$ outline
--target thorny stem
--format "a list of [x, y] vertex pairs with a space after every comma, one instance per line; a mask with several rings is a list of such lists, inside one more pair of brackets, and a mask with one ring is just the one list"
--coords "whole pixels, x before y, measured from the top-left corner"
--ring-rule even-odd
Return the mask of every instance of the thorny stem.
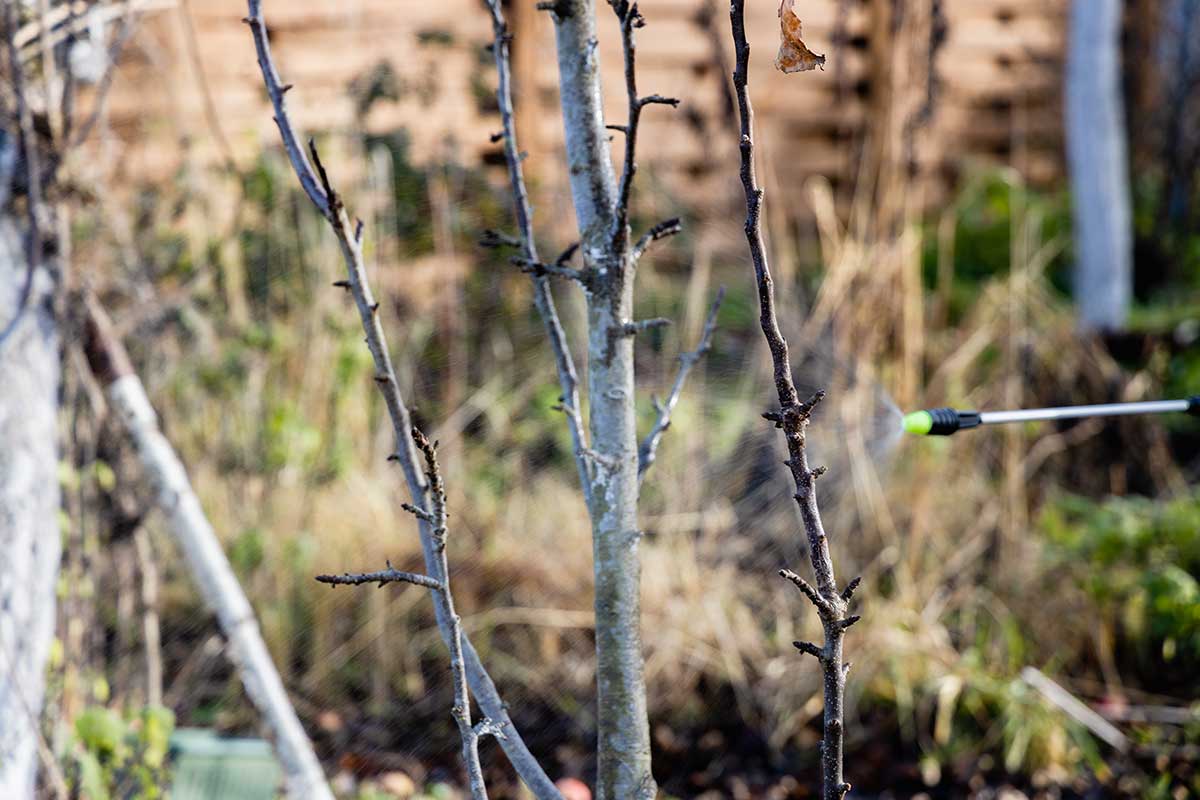
[[[503, 128], [502, 136], [520, 237], [520, 244], [523, 260], [530, 264], [539, 264], [539, 259], [532, 224], [532, 213], [523, 173], [522, 160], [518, 148], [512, 101], [510, 45], [511, 39], [499, 0], [483, 0], [491, 15], [493, 27], [493, 54], [498, 75], [497, 100]], [[565, 331], [558, 316], [549, 282], [548, 271], [531, 271], [535, 307], [545, 326], [554, 355], [561, 391], [560, 408], [566, 416], [583, 495], [590, 508], [592, 475], [586, 454], [588, 444], [581, 412], [577, 374]], [[556, 263], [555, 267], [567, 269], [564, 264]]]
[[[282, 84], [272, 58], [260, 0], [248, 0], [248, 16], [244, 19], [251, 29], [263, 80], [275, 111], [275, 120], [294, 170], [307, 195], [329, 223], [338, 241], [348, 275], [343, 285], [354, 298], [376, 370], [375, 382], [385, 400], [394, 431], [396, 451], [391, 458], [401, 464], [414, 506], [432, 515], [428, 480], [419, 467], [410, 414], [401, 395], [378, 314], [379, 308], [367, 280], [362, 248], [362, 222], [352, 225], [344, 205], [332, 186], [311, 142], [312, 163], [301, 146], [284, 104], [284, 94], [291, 86]], [[505, 705], [468, 638], [459, 632], [466, 676], [482, 711], [503, 734], [499, 742], [518, 774], [538, 800], [563, 800], [560, 794], [531, 753], [509, 718]], [[446, 583], [434, 534], [434, 525], [429, 518], [418, 515], [420, 536], [427, 574], [434, 580]], [[452, 607], [446, 602], [447, 592], [433, 593], [436, 618], [442, 638], [450, 647], [458, 627]]]
[[[796, 648], [819, 659], [824, 673], [824, 719], [822, 748], [823, 800], [841, 800], [851, 787], [843, 779], [843, 702], [846, 669], [842, 658], [844, 630], [858, 618], [847, 616], [848, 599], [839, 594], [828, 544], [816, 502], [815, 481], [820, 472], [809, 469], [805, 446], [805, 432], [812, 411], [825, 395], [820, 391], [802, 404], [793, 381], [787, 345], [778, 325], [773, 286], [761, 230], [762, 191], [756, 182], [753, 137], [753, 111], [748, 92], [749, 45], [745, 36], [744, 0], [731, 0], [730, 17], [736, 58], [733, 79], [740, 121], [740, 175], [746, 198], [745, 232], [753, 265], [760, 308], [760, 324], [772, 356], [779, 411], [766, 415], [782, 428], [787, 443], [790, 467], [796, 488], [795, 496], [809, 545], [809, 552], [817, 587], [783, 569], [780, 575], [794, 582], [816, 607], [824, 632], [824, 647], [797, 641]], [[858, 581], [853, 581], [845, 594], [849, 595]]]

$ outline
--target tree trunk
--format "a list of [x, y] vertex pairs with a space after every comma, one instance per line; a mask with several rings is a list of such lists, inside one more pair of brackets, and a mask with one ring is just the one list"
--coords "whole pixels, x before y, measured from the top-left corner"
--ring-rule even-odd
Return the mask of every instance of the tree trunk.
[[1125, 324], [1132, 293], [1132, 231], [1129, 178], [1120, 71], [1121, 0], [1073, 0], [1071, 12], [1066, 82], [1066, 139], [1072, 193], [1076, 252], [1074, 291], [1082, 330], [1117, 331]]
[[597, 797], [601, 800], [639, 800], [657, 795], [652, 775], [640, 627], [640, 570], [637, 507], [639, 489], [632, 337], [623, 333], [632, 316], [633, 267], [627, 235], [615, 236], [618, 197], [603, 116], [593, 0], [560, 0], [555, 6], [556, 39], [568, 167], [585, 272], [591, 276], [586, 287], [588, 311], [588, 392], [593, 473], [590, 509], [593, 531], [597, 668], [598, 738]]
[[[0, 344], [0, 797], [21, 800], [34, 797], [37, 770], [39, 723], [43, 702], [45, 662], [55, 633], [55, 587], [61, 551], [57, 416], [60, 375], [59, 336], [50, 298], [52, 287], [48, 274], [40, 268], [34, 275], [25, 311], [8, 339]], [[27, 274], [27, 262], [21, 227], [0, 211], [0, 329], [18, 315]]]

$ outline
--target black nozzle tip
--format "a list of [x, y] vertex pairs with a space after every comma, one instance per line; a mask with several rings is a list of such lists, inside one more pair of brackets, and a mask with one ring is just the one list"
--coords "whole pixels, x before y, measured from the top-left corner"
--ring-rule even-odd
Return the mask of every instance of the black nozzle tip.
[[929, 430], [929, 435], [950, 435], [961, 429], [973, 428], [980, 424], [980, 414], [975, 411], [962, 411], [950, 408], [935, 408], [928, 411], [933, 423]]

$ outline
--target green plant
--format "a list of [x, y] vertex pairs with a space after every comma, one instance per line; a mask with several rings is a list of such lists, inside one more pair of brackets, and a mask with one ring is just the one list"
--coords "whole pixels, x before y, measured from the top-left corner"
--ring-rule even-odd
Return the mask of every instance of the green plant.
[[1145, 655], [1156, 655], [1165, 662], [1180, 662], [1181, 668], [1200, 662], [1200, 492], [1164, 502], [1143, 498], [1111, 498], [1101, 503], [1070, 495], [1047, 507], [1041, 522], [1050, 544], [1052, 557], [1096, 601], [1101, 612]]
[[76, 719], [64, 771], [73, 792], [90, 800], [107, 800], [112, 797], [149, 799], [164, 797], [163, 789], [169, 782], [167, 756], [169, 739], [175, 724], [174, 712], [161, 706], [149, 706], [134, 714], [126, 716], [104, 706], [92, 706], [83, 711]]

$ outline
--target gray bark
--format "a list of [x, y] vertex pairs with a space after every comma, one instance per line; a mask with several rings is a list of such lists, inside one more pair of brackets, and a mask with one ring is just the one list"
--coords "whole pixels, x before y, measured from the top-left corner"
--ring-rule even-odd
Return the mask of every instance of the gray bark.
[[[38, 762], [38, 725], [43, 702], [45, 664], [55, 630], [55, 587], [60, 558], [57, 410], [60, 379], [59, 336], [50, 301], [53, 286], [47, 272], [36, 270], [27, 307], [8, 339], [0, 344], [0, 797], [21, 800], [34, 796]], [[18, 313], [28, 262], [20, 228], [12, 219], [0, 212], [0, 327], [6, 326]]]
[[640, 627], [640, 568], [637, 506], [639, 491], [633, 352], [633, 337], [622, 333], [632, 317], [633, 266], [626, 231], [614, 232], [618, 200], [602, 107], [593, 0], [561, 0], [554, 7], [561, 98], [570, 185], [581, 240], [588, 305], [588, 388], [593, 475], [590, 508], [593, 532], [597, 666], [598, 740], [597, 797], [601, 800], [626, 800], [655, 797], [657, 788], [651, 773], [649, 736]]
[[1073, 0], [1071, 10], [1066, 83], [1066, 141], [1072, 193], [1076, 251], [1074, 290], [1082, 330], [1116, 330], [1125, 325], [1132, 294], [1132, 228], [1127, 148], [1120, 73], [1121, 0]]

